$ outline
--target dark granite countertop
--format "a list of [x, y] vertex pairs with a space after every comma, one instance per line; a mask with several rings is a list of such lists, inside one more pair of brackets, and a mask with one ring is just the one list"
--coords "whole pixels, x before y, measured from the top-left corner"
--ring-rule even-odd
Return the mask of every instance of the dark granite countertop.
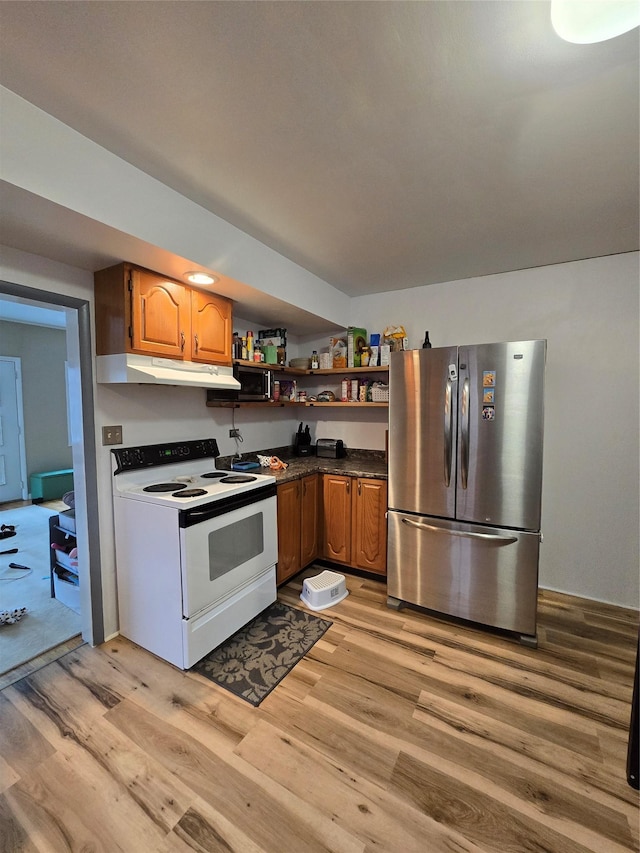
[[[292, 447], [278, 447], [242, 454], [242, 461], [257, 461], [257, 455], [276, 456], [289, 465], [285, 470], [256, 469], [255, 473], [267, 473], [275, 475], [277, 483], [287, 482], [315, 473], [337, 474], [387, 480], [387, 465], [384, 451], [347, 449], [347, 456], [340, 459], [312, 456], [301, 457], [294, 455]], [[216, 465], [219, 469], [230, 470], [234, 456], [218, 457]]]

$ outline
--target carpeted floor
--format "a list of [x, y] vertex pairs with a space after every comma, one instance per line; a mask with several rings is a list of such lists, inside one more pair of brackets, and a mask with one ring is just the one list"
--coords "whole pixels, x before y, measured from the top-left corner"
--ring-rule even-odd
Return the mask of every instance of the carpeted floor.
[[253, 705], [257, 706], [277, 685], [331, 626], [332, 622], [280, 602], [275, 602], [189, 670], [198, 673]]
[[[0, 611], [26, 607], [27, 611], [18, 623], [0, 626], [0, 673], [4, 673], [81, 632], [81, 617], [59, 601], [50, 597], [49, 516], [58, 514], [53, 510], [34, 505], [0, 512], [0, 524], [15, 525], [16, 536], [0, 539], [0, 551], [17, 548], [19, 553], [0, 555]], [[29, 567], [32, 571], [26, 571], [8, 568], [11, 562]]]

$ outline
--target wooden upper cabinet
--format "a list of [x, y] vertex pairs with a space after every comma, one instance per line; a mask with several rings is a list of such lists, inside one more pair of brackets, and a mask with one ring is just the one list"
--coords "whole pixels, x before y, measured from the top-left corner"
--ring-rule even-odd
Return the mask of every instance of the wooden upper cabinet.
[[153, 272], [123, 263], [95, 273], [94, 282], [96, 320], [96, 348], [98, 356], [126, 352], [208, 363], [231, 364], [232, 329], [232, 302], [218, 295], [195, 289]]
[[132, 269], [130, 278], [131, 298], [131, 352], [159, 355], [175, 359], [188, 359], [188, 343], [190, 331], [190, 292], [185, 286], [154, 274]]
[[359, 568], [377, 573], [386, 574], [387, 523], [386, 519], [387, 503], [387, 482], [382, 480], [363, 478], [358, 478], [354, 481], [353, 512], [352, 564]]
[[191, 360], [201, 362], [231, 364], [232, 360], [232, 305], [230, 301], [217, 295], [198, 290], [191, 290]]

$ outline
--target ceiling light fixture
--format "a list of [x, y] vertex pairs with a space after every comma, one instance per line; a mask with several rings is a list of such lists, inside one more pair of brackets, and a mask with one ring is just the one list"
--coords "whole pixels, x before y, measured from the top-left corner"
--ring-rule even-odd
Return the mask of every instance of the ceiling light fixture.
[[203, 285], [211, 285], [219, 280], [216, 276], [200, 271], [189, 271], [184, 274], [188, 281], [194, 284]]
[[551, 0], [551, 19], [553, 27], [558, 35], [566, 41], [579, 44], [595, 43], [616, 37], [640, 25], [640, 0]]

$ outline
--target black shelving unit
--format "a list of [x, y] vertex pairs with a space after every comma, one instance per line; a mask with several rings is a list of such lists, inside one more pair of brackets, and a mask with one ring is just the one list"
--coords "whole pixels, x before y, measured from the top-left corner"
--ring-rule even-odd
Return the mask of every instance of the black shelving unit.
[[60, 521], [61, 515], [70, 515], [73, 511], [51, 516], [49, 520], [49, 539], [50, 545], [58, 545], [62, 550], [52, 547], [50, 549], [50, 568], [51, 597], [56, 598], [76, 612], [80, 613], [79, 600], [79, 581], [78, 566], [71, 564], [68, 554], [77, 544], [75, 532], [61, 525]]

